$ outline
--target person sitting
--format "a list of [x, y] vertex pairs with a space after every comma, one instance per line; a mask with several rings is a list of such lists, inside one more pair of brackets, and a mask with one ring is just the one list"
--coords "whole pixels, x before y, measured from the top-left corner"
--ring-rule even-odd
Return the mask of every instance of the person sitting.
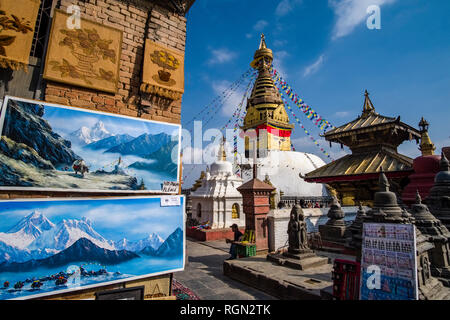
[[242, 239], [243, 235], [240, 231], [237, 224], [233, 224], [231, 227], [232, 230], [234, 234], [234, 240], [226, 239], [226, 243], [231, 243], [230, 249], [229, 254], [230, 252], [231, 257], [226, 260], [231, 260], [236, 259], [237, 255], [237, 244], [234, 242], [240, 242]]

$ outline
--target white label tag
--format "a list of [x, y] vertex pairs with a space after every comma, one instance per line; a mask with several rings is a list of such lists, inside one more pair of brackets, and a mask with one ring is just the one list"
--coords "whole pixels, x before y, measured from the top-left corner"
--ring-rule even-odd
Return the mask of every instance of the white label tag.
[[164, 181], [163, 184], [162, 192], [174, 193], [178, 193], [178, 190], [179, 186], [178, 182]]
[[179, 206], [181, 205], [180, 196], [161, 196], [161, 206]]

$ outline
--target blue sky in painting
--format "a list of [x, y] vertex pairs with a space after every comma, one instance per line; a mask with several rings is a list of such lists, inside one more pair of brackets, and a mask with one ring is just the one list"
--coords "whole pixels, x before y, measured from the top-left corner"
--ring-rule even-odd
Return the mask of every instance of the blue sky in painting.
[[30, 213], [35, 210], [42, 212], [50, 221], [56, 224], [64, 219], [80, 219], [85, 217], [92, 221], [93, 227], [96, 231], [108, 240], [116, 241], [125, 238], [132, 241], [141, 240], [153, 232], [165, 239], [177, 228], [183, 228], [183, 207], [181, 201], [181, 206], [165, 207], [160, 207], [160, 198], [129, 198], [127, 199], [87, 200], [45, 201], [10, 201], [0, 202], [0, 232], [5, 232]]
[[81, 110], [49, 106], [45, 106], [45, 112], [43, 118], [47, 120], [55, 131], [66, 136], [84, 126], [90, 128], [95, 125], [98, 121], [102, 121], [108, 131], [114, 134], [127, 134], [136, 137], [145, 133], [157, 134], [162, 132], [170, 135], [174, 134], [178, 135], [179, 127], [174, 125], [147, 121], [140, 121], [140, 119], [136, 119], [124, 117], [119, 117], [106, 114], [81, 111]]
[[[450, 1], [392, 0], [197, 0], [188, 14], [185, 66], [186, 85], [182, 108], [182, 125], [192, 132], [193, 124], [188, 122], [243, 73], [247, 70], [259, 43], [261, 31], [265, 33], [268, 47], [272, 49], [275, 57], [274, 66], [302, 98], [321, 115], [335, 125], [339, 126], [356, 118], [361, 112], [364, 99], [364, 90], [368, 90], [377, 112], [387, 116], [401, 116], [402, 121], [417, 128], [421, 117], [425, 117], [430, 122], [430, 135], [439, 152], [441, 147], [450, 145], [450, 133], [448, 129], [450, 89]], [[212, 120], [202, 129], [221, 128], [228, 120], [242, 98], [243, 87], [230, 100], [214, 112]], [[292, 142], [297, 151], [311, 152], [329, 161], [297, 125], [292, 136]], [[332, 149], [319, 135], [321, 131], [297, 111], [306, 128], [336, 160], [347, 152], [335, 144]], [[381, 30], [369, 30], [365, 24], [369, 15], [366, 11], [370, 5], [379, 5], [381, 10]], [[406, 142], [398, 150], [413, 158], [419, 156], [420, 152], [414, 142]], [[198, 172], [189, 180], [193, 182], [198, 176]], [[204, 122], [210, 118], [199, 115]]]

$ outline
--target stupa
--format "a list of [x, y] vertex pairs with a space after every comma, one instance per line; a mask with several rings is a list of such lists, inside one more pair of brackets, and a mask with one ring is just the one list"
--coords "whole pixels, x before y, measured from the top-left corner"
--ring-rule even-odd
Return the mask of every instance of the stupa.
[[225, 140], [223, 140], [220, 146], [217, 159], [206, 171], [206, 173], [202, 174], [194, 190], [190, 195], [192, 203], [192, 217], [201, 223], [208, 222], [211, 229], [227, 228], [235, 223], [239, 226], [245, 226], [245, 217], [242, 213], [242, 196], [236, 189], [242, 184], [243, 180], [233, 172], [233, 166], [231, 162], [227, 161], [225, 149]]
[[261, 36], [260, 44], [254, 55], [254, 59], [251, 66], [259, 72], [246, 107], [246, 112], [243, 123], [241, 136], [243, 136], [245, 144], [245, 157], [241, 167], [249, 169], [242, 172], [242, 177], [245, 182], [254, 178], [250, 169], [253, 163], [253, 151], [256, 150], [258, 170], [258, 178], [263, 181], [267, 174], [273, 186], [285, 197], [293, 197], [299, 199], [312, 200], [329, 198], [326, 188], [321, 184], [307, 183], [299, 176], [325, 165], [324, 161], [314, 154], [291, 151], [291, 135], [294, 125], [290, 123], [283, 101], [271, 75], [270, 70], [273, 59], [272, 49], [267, 48], [264, 35]]

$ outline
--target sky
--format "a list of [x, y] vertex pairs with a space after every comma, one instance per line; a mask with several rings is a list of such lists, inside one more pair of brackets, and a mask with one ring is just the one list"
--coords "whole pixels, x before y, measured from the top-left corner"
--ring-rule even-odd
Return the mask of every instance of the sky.
[[165, 207], [161, 211], [160, 198], [154, 198], [139, 198], [96, 200], [36, 201], [6, 201], [0, 203], [1, 218], [0, 223], [0, 232], [5, 232], [18, 223], [21, 219], [30, 214], [35, 210], [44, 214], [52, 223], [56, 224], [64, 219], [75, 219], [80, 220], [84, 217], [90, 220], [95, 231], [108, 240], [118, 241], [125, 238], [131, 241], [140, 240], [155, 232], [165, 240], [177, 228], [183, 228], [183, 218], [182, 201], [180, 206]]
[[[260, 41], [261, 31], [265, 34], [267, 46], [273, 50], [275, 68], [305, 102], [335, 126], [339, 126], [356, 118], [361, 114], [366, 88], [377, 112], [385, 116], [400, 117], [402, 121], [418, 129], [418, 124], [422, 116], [430, 123], [429, 134], [439, 153], [442, 146], [450, 146], [449, 120], [450, 82], [450, 1], [393, 0], [197, 0], [187, 15], [187, 32], [185, 64], [185, 91], [182, 103], [181, 124], [192, 133], [194, 115], [208, 124], [202, 128], [220, 128], [226, 124], [244, 95], [243, 85], [225, 104], [212, 111], [213, 117], [206, 117], [199, 112], [206, 107], [226, 88], [235, 81], [247, 70]], [[319, 156], [326, 162], [330, 161], [296, 123], [291, 139], [296, 150], [313, 153]], [[347, 153], [348, 149], [335, 145], [330, 149], [329, 144], [318, 136], [322, 132], [300, 113], [296, 111], [305, 127], [334, 160]], [[421, 155], [415, 142], [405, 142], [399, 148], [399, 152], [414, 158]], [[369, 29], [367, 19], [372, 24], [374, 12], [366, 9], [376, 4], [380, 9], [380, 29]], [[197, 173], [187, 178], [186, 185], [199, 177]]]

